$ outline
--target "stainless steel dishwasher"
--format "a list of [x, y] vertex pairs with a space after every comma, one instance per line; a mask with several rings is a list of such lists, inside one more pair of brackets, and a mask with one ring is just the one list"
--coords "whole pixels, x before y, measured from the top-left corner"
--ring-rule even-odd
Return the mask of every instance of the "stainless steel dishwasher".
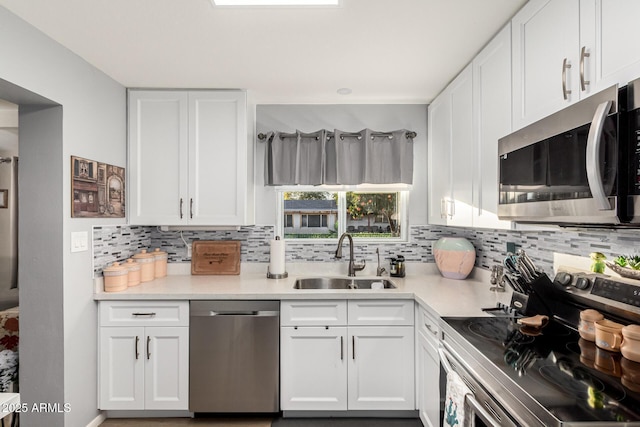
[[190, 362], [189, 411], [196, 413], [273, 413], [279, 411], [279, 301], [190, 301]]

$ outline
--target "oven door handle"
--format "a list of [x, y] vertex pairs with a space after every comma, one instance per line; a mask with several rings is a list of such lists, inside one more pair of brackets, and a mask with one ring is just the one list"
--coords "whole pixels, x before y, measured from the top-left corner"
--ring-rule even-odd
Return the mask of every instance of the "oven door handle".
[[440, 356], [440, 361], [443, 366], [445, 373], [449, 374], [453, 370], [450, 363], [448, 359], [451, 357], [450, 353], [445, 349], [443, 347], [439, 346], [438, 348], [438, 352]]
[[586, 164], [588, 184], [595, 202], [599, 210], [611, 210], [612, 208], [607, 196], [605, 193], [600, 162], [600, 146], [601, 146], [605, 120], [612, 106], [612, 101], [607, 101], [598, 105], [595, 112], [589, 131], [588, 136], [586, 150]]
[[[466, 394], [465, 397], [466, 402], [476, 415], [487, 425], [491, 427], [501, 427], [501, 422], [476, 400], [473, 394]], [[454, 359], [454, 358], [449, 350], [441, 346], [437, 349], [440, 356], [440, 362], [444, 369], [446, 374], [448, 374], [453, 371], [449, 359]], [[441, 342], [444, 346], [448, 346], [446, 342]]]
[[481, 405], [475, 398], [472, 394], [467, 394], [465, 397], [466, 402], [476, 415], [487, 425], [491, 427], [501, 427], [502, 424], [492, 416], [490, 412]]

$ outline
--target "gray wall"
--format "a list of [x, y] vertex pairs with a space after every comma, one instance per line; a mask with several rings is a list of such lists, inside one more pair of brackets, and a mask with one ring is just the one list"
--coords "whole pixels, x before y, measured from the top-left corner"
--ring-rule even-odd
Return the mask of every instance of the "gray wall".
[[[22, 155], [20, 174], [21, 190], [29, 191], [30, 195], [20, 199], [21, 212], [19, 226], [20, 245], [19, 249], [20, 333], [20, 384], [21, 402], [34, 402], [64, 403], [64, 348], [60, 348], [64, 342], [63, 303], [64, 292], [62, 223], [63, 218], [62, 171], [61, 165], [46, 159], [60, 159], [62, 155], [62, 106], [43, 109], [20, 108], [20, 121], [22, 125]], [[21, 415], [21, 422], [27, 425], [63, 425], [64, 413], [41, 414], [29, 412]], [[46, 215], [42, 215], [45, 206]]]
[[[0, 79], [10, 84], [0, 84], [0, 98], [21, 105], [20, 140], [21, 165], [20, 216], [20, 336], [21, 397], [24, 402], [70, 403], [71, 412], [58, 414], [24, 413], [21, 417], [22, 425], [31, 427], [46, 426], [85, 426], [97, 416], [97, 306], [93, 299], [91, 251], [71, 253], [69, 240], [71, 231], [87, 231], [91, 236], [92, 226], [100, 224], [125, 224], [124, 220], [71, 219], [70, 156], [74, 155], [120, 166], [126, 166], [126, 89], [119, 84], [5, 9], [0, 6]], [[38, 94], [62, 107], [42, 110], [25, 108], [29, 104], [37, 104], [47, 101], [32, 94]]]

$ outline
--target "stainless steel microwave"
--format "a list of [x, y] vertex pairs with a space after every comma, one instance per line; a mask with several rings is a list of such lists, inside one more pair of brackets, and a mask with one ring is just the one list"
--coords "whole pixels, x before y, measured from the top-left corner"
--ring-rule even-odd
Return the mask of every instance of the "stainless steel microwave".
[[498, 216], [503, 219], [526, 223], [547, 223], [573, 225], [591, 225], [640, 226], [640, 107], [640, 78], [621, 89], [616, 85], [595, 94], [499, 140], [499, 195]]

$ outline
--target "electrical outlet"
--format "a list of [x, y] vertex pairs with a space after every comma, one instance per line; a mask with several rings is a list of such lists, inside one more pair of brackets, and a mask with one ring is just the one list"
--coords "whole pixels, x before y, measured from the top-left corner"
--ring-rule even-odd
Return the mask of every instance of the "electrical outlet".
[[520, 246], [515, 243], [516, 242], [507, 242], [506, 245], [506, 251], [511, 253], [515, 253], [516, 252], [516, 248]]
[[187, 257], [192, 257], [192, 246], [191, 244], [187, 244], [186, 246], [187, 250]]

